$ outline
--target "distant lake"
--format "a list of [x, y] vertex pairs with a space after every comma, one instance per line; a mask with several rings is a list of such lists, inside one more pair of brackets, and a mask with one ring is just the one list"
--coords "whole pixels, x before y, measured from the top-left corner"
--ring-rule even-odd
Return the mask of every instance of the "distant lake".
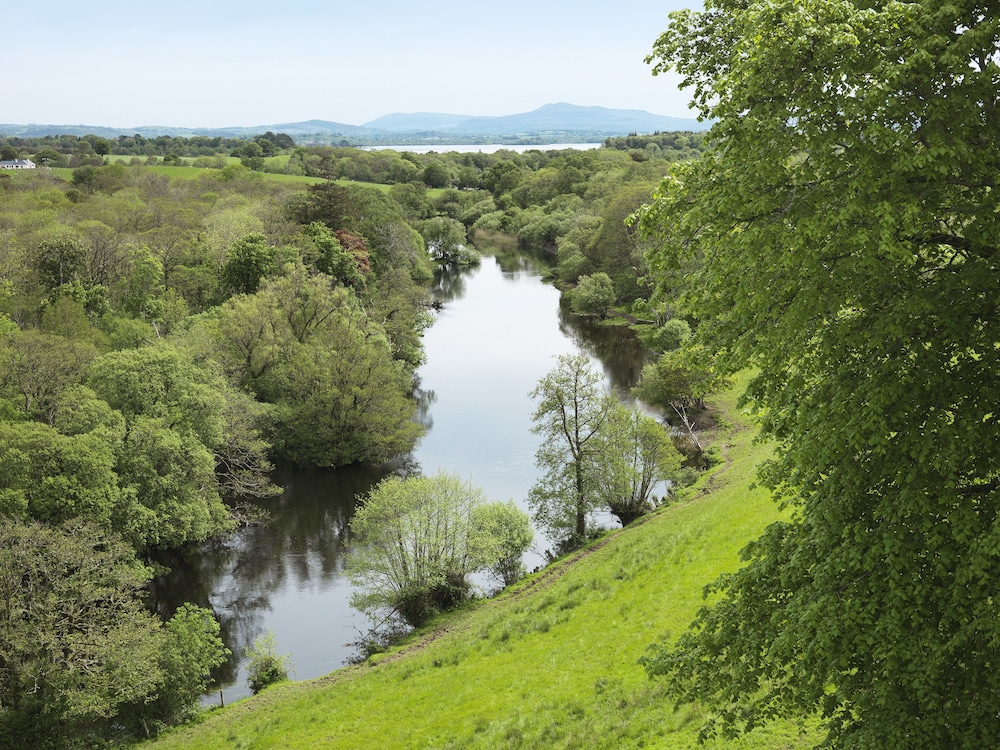
[[500, 150], [505, 150], [520, 153], [532, 150], [546, 151], [571, 149], [576, 150], [590, 150], [600, 148], [601, 143], [566, 143], [564, 144], [508, 145], [494, 144], [463, 144], [407, 145], [375, 146], [363, 147], [366, 151], [392, 150], [400, 152], [409, 152], [417, 154], [457, 152], [458, 153], [493, 153]]

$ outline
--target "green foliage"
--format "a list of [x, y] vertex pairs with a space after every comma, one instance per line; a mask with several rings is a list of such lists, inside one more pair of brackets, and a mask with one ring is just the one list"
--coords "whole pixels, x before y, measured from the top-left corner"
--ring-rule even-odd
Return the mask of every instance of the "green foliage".
[[156, 619], [143, 611], [137, 593], [147, 579], [129, 547], [106, 539], [84, 526], [65, 533], [38, 525], [0, 524], [0, 706], [0, 738], [8, 747], [20, 744], [63, 746], [72, 738], [97, 732], [102, 722], [115, 715], [118, 706], [154, 692], [159, 676], [156, 653], [159, 640]]
[[[226, 430], [227, 403], [235, 398], [219, 378], [201, 369], [177, 348], [167, 345], [104, 354], [92, 364], [88, 383], [97, 395], [126, 419], [126, 434], [117, 452], [116, 471], [124, 491], [115, 524], [122, 534], [138, 548], [167, 547], [204, 539], [229, 527], [228, 515], [219, 495], [219, 482], [215, 474], [216, 452], [224, 459], [233, 451], [239, 452], [241, 442]], [[267, 470], [264, 462], [255, 467], [259, 473]]]
[[536, 453], [536, 464], [544, 473], [530, 492], [528, 500], [533, 509], [535, 521], [565, 550], [584, 542], [588, 515], [603, 505], [625, 525], [653, 509], [658, 503], [652, 494], [658, 483], [674, 478], [682, 460], [663, 427], [651, 418], [623, 407], [604, 388], [604, 378], [585, 355], [562, 355], [556, 368], [543, 377], [530, 395], [540, 401], [534, 414], [534, 431], [544, 437]]
[[289, 673], [293, 668], [289, 654], [277, 654], [275, 634], [271, 630], [267, 630], [264, 634], [256, 638], [252, 646], [246, 647], [244, 656], [248, 661], [247, 683], [253, 694], [257, 694], [266, 687], [289, 679]]
[[24, 418], [51, 421], [60, 392], [80, 380], [96, 353], [94, 347], [87, 343], [69, 341], [60, 336], [33, 330], [12, 330], [0, 337], [0, 391], [19, 405]]
[[490, 167], [484, 174], [481, 181], [483, 188], [491, 193], [495, 198], [514, 189], [520, 182], [523, 176], [521, 169], [516, 164], [506, 161], [502, 161]]
[[331, 183], [310, 186], [307, 194], [298, 197], [289, 204], [288, 211], [292, 218], [302, 224], [321, 222], [333, 230], [344, 230], [358, 235], [367, 243], [372, 268], [378, 276], [397, 268], [407, 269], [415, 278], [424, 273], [425, 255], [423, 251], [423, 242], [418, 233], [407, 224], [398, 204], [390, 197], [377, 190], [365, 187], [345, 187]]
[[234, 243], [227, 253], [225, 262], [222, 268], [222, 278], [225, 285], [235, 293], [250, 294], [256, 292], [262, 279], [271, 272], [275, 257], [275, 248], [270, 245], [264, 235], [259, 233], [251, 233]]
[[726, 380], [707, 361], [706, 351], [697, 347], [679, 349], [664, 352], [656, 362], [643, 367], [639, 384], [633, 390], [634, 395], [649, 405], [661, 407], [669, 412], [679, 410], [702, 410], [705, 406], [705, 397], [725, 386]]
[[[199, 541], [230, 527], [219, 493], [269, 494], [274, 489], [265, 476], [270, 467], [254, 421], [260, 409], [169, 344], [107, 353], [91, 363], [86, 387], [76, 382], [84, 375], [67, 354], [75, 346], [55, 336], [28, 332], [15, 334], [7, 351], [11, 385], [27, 388], [25, 418], [42, 417], [45, 421], [0, 422], [0, 499], [3, 512], [13, 517], [58, 523], [81, 518], [106, 530], [114, 528], [139, 550]], [[45, 363], [49, 354], [58, 359], [61, 353], [67, 359], [30, 371], [29, 364]]]
[[537, 251], [552, 251], [556, 246], [557, 241], [560, 236], [566, 233], [573, 219], [572, 215], [568, 213], [560, 214], [547, 214], [541, 211], [534, 210], [523, 212], [519, 219], [520, 225], [516, 230], [519, 244], [522, 248]]
[[159, 654], [159, 667], [163, 677], [154, 699], [132, 707], [135, 714], [133, 721], [153, 721], [168, 725], [177, 723], [190, 717], [196, 710], [200, 696], [205, 693], [210, 681], [210, 670], [224, 663], [230, 652], [224, 645], [220, 636], [220, 626], [210, 610], [187, 603], [180, 606], [163, 628], [164, 641]]
[[663, 426], [654, 419], [638, 412], [619, 406], [610, 412], [605, 426], [599, 435], [595, 455], [593, 478], [596, 493], [606, 504], [611, 513], [625, 526], [654, 509], [659, 501], [653, 494], [657, 484], [668, 480], [673, 481], [680, 467], [681, 457]]
[[448, 187], [451, 183], [451, 178], [446, 166], [440, 162], [436, 161], [432, 161], [425, 166], [421, 174], [421, 179], [428, 187], [435, 188], [443, 188]]
[[569, 283], [576, 283], [581, 276], [588, 275], [593, 269], [591, 261], [581, 252], [578, 244], [567, 236], [559, 239], [557, 256], [558, 262], [557, 273], [560, 280]]
[[420, 627], [438, 612], [455, 606], [468, 596], [470, 584], [466, 577], [472, 572], [497, 565], [511, 572], [524, 549], [524, 514], [514, 509], [486, 505], [482, 489], [451, 475], [440, 473], [432, 477], [386, 478], [364, 497], [351, 522], [351, 530], [356, 540], [347, 566], [351, 581], [361, 589], [351, 597], [352, 605], [372, 615], [381, 611], [394, 611], [410, 625]]
[[576, 287], [570, 295], [570, 304], [575, 313], [585, 315], [595, 315], [602, 318], [606, 316], [608, 308], [613, 304], [616, 296], [611, 278], [605, 272], [599, 272], [591, 275], [580, 276]]
[[607, 137], [603, 142], [604, 147], [609, 148], [628, 151], [641, 150], [647, 153], [665, 155], [672, 160], [677, 160], [693, 158], [704, 150], [705, 134], [701, 132], [688, 132], [681, 131], [650, 134], [633, 134], [623, 137]]
[[443, 265], [473, 265], [479, 262], [479, 255], [475, 250], [466, 247], [466, 230], [462, 223], [456, 220], [445, 217], [437, 217], [424, 221], [421, 225], [421, 233], [433, 258]]
[[672, 351], [679, 348], [691, 338], [691, 329], [687, 321], [679, 318], [671, 318], [658, 328], [650, 339], [649, 343], [658, 350], [664, 352]]
[[[303, 233], [310, 238], [316, 248], [318, 255], [315, 266], [318, 270], [345, 285], [358, 289], [363, 288], [366, 283], [357, 257], [343, 247], [336, 234], [325, 225], [319, 222], [312, 222], [304, 228]], [[367, 249], [365, 248], [365, 260], [367, 263]]]
[[189, 542], [202, 541], [231, 527], [228, 513], [221, 501], [215, 476], [213, 454], [193, 433], [177, 431], [161, 418], [138, 416], [129, 421], [127, 434], [119, 453], [116, 469], [125, 487], [124, 501], [116, 510], [116, 529], [138, 549], [177, 547]]
[[122, 437], [102, 430], [69, 436], [61, 434], [51, 427], [37, 422], [0, 422], [0, 515], [23, 521], [31, 519], [57, 524], [73, 519], [84, 519], [106, 530], [110, 530], [113, 516], [122, 501], [114, 469], [116, 449]]
[[93, 747], [115, 732], [136, 730], [146, 718], [169, 722], [187, 714], [196, 705], [207, 671], [224, 657], [217, 624], [207, 611], [185, 605], [165, 628], [142, 607], [142, 592], [149, 572], [136, 562], [132, 548], [90, 526], [72, 523], [64, 528], [0, 523], [0, 742], [9, 747]]
[[779, 450], [761, 476], [796, 513], [745, 549], [746, 567], [711, 586], [715, 598], [677, 644], [654, 655], [648, 664], [684, 701], [705, 701], [714, 709], [705, 731], [742, 732], [777, 717], [822, 713], [831, 746], [864, 748], [989, 747], [1000, 744], [1000, 726], [988, 696], [997, 693], [1000, 634], [991, 582], [1000, 575], [996, 554], [1000, 423], [996, 418], [1000, 359], [996, 288], [1000, 222], [995, 177], [1000, 151], [995, 58], [1000, 19], [974, 2], [728, 2], [709, 2], [706, 12], [676, 12], [653, 54], [657, 71], [673, 67], [688, 81], [702, 115], [716, 120], [710, 154], [675, 171], [641, 219], [664, 240], [651, 260], [658, 274], [673, 283], [677, 270], [696, 260], [697, 273], [684, 284], [685, 309], [700, 319], [699, 333], [727, 372], [750, 366], [757, 374], [746, 393]]
[[42, 283], [50, 289], [54, 289], [79, 277], [83, 271], [86, 257], [86, 249], [81, 241], [72, 235], [63, 235], [52, 239], [43, 241], [40, 245], [34, 260], [34, 266]]
[[649, 294], [649, 284], [646, 278], [648, 271], [645, 253], [652, 245], [637, 229], [627, 224], [626, 219], [649, 200], [654, 184], [642, 181], [617, 185], [605, 199], [601, 213], [601, 223], [586, 245], [581, 246], [595, 269], [608, 274], [613, 281], [617, 297], [631, 300]]
[[596, 370], [585, 355], [559, 355], [557, 367], [544, 376], [529, 395], [538, 400], [532, 431], [542, 436], [542, 442], [536, 453], [536, 465], [544, 472], [529, 494], [528, 501], [532, 508], [535, 522], [565, 547], [577, 546], [585, 540], [587, 516], [600, 505], [600, 499], [593, 491], [593, 457], [599, 440], [598, 436], [615, 406], [615, 398], [605, 392], [603, 374]]
[[525, 573], [523, 555], [531, 544], [534, 536], [529, 517], [510, 499], [510, 501], [486, 503], [476, 509], [473, 520], [478, 532], [488, 539], [492, 539], [496, 549], [489, 556], [495, 560], [488, 569], [492, 576], [505, 586], [511, 585], [519, 580]]
[[427, 188], [422, 182], [402, 182], [393, 185], [390, 189], [390, 195], [399, 205], [410, 221], [427, 218], [431, 211]]
[[410, 448], [421, 429], [411, 418], [415, 409], [410, 395], [412, 379], [402, 363], [394, 360], [386, 334], [368, 316], [354, 294], [322, 274], [310, 277], [302, 266], [290, 267], [286, 276], [267, 282], [256, 295], [237, 297], [223, 305], [210, 332], [217, 342], [217, 354], [232, 373], [261, 400], [274, 406], [268, 412], [268, 434], [278, 453], [302, 465], [337, 466], [359, 461], [377, 463]]

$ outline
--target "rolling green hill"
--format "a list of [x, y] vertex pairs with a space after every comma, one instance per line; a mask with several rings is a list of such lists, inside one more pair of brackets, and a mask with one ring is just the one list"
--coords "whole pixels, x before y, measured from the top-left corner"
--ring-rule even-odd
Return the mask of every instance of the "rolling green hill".
[[[650, 644], [663, 637], [674, 637], [688, 624], [701, 601], [703, 585], [738, 564], [738, 550], [780, 514], [766, 491], [750, 488], [756, 465], [769, 448], [752, 443], [753, 430], [736, 414], [732, 394], [719, 401], [722, 417], [711, 438], [725, 460], [671, 506], [530, 577], [495, 599], [481, 601], [441, 620], [397, 650], [316, 680], [274, 686], [256, 697], [209, 713], [201, 724], [178, 729], [154, 742], [151, 748], [551, 748], [696, 747], [700, 715], [697, 710], [674, 711], [660, 684], [649, 680], [637, 662]], [[805, 748], [819, 740], [816, 732], [793, 723], [779, 723], [739, 740], [709, 742], [708, 748]]]

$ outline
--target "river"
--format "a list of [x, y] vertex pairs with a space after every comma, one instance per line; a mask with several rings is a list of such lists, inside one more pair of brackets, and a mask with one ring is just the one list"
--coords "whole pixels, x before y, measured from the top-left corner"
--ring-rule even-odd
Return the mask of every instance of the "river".
[[[427, 363], [419, 369], [422, 420], [428, 431], [406, 462], [417, 464], [426, 475], [442, 469], [478, 483], [492, 500], [514, 499], [521, 507], [538, 474], [533, 462], [538, 439], [531, 431], [534, 404], [527, 394], [554, 364], [556, 355], [583, 351], [602, 364], [610, 385], [624, 389], [636, 383], [641, 367], [641, 350], [630, 330], [589, 325], [560, 310], [558, 290], [542, 282], [537, 260], [516, 254], [484, 258], [480, 268], [444, 271], [437, 276], [434, 292], [442, 307], [433, 325], [423, 334]], [[244, 648], [267, 629], [274, 631], [279, 652], [290, 653], [296, 679], [309, 679], [339, 668], [356, 652], [352, 644], [368, 629], [368, 621], [348, 605], [351, 590], [342, 570], [355, 494], [365, 492], [391, 469], [356, 467], [324, 472], [281, 467], [274, 478], [286, 489], [281, 496], [263, 503], [273, 520], [165, 561], [173, 571], [153, 582], [153, 599], [158, 610], [167, 616], [184, 600], [211, 607], [222, 624], [223, 638], [234, 655], [216, 676], [221, 687], [208, 697], [218, 703], [220, 688], [227, 702], [249, 695], [241, 657]], [[540, 539], [525, 558], [529, 569], [544, 562], [545, 539]]]

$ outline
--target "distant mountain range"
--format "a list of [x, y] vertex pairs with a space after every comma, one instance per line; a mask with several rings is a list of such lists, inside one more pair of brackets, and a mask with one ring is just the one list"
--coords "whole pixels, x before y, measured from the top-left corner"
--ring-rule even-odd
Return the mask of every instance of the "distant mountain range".
[[389, 114], [359, 126], [322, 120], [243, 127], [215, 128], [187, 128], [163, 126], [142, 126], [130, 128], [78, 125], [30, 125], [0, 124], [0, 135], [27, 137], [94, 134], [108, 139], [137, 134], [149, 138], [165, 135], [180, 137], [249, 137], [270, 131], [285, 133], [301, 144], [370, 145], [460, 143], [493, 143], [516, 144], [586, 142], [598, 142], [609, 136], [670, 131], [699, 131], [708, 129], [708, 125], [692, 118], [679, 118], [656, 115], [640, 110], [623, 110], [558, 103], [545, 105], [531, 112], [495, 117], [488, 117], [438, 113]]
[[655, 115], [645, 111], [612, 109], [594, 106], [586, 107], [563, 103], [545, 105], [531, 112], [495, 117], [476, 117], [448, 114], [424, 113], [405, 114], [399, 113], [387, 115], [366, 123], [363, 127], [401, 132], [425, 130], [446, 131], [468, 134], [493, 134], [512, 135], [543, 132], [602, 132], [608, 135], [626, 135], [630, 132], [647, 133], [657, 131], [703, 130], [708, 129], [696, 120]]

